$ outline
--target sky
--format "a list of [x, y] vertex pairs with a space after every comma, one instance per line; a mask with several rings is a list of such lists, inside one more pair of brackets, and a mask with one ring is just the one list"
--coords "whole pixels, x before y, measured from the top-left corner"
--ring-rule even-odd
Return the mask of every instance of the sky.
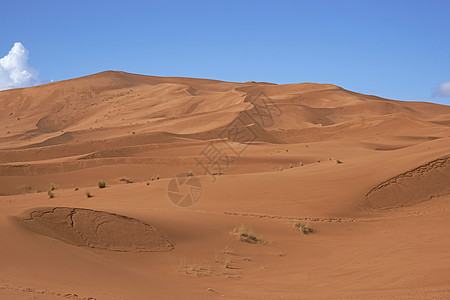
[[206, 78], [238, 82], [254, 80], [281, 84], [305, 82], [331, 83], [353, 91], [399, 100], [427, 101], [450, 105], [450, 0], [406, 1], [385, 0], [295, 1], [286, 0], [270, 1], [213, 1], [92, 1], [76, 0], [8, 1], [0, 0], [0, 89], [33, 85], [83, 76], [107, 70], [115, 70], [148, 75]]

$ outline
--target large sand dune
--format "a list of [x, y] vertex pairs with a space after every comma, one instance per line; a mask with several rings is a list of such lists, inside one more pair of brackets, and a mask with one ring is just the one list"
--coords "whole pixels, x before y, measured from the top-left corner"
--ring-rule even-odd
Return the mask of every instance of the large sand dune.
[[[68, 298], [126, 299], [173, 298], [272, 299], [450, 299], [450, 232], [447, 224], [450, 211], [450, 107], [426, 102], [403, 102], [355, 93], [330, 84], [307, 83], [280, 85], [254, 82], [238, 83], [202, 79], [147, 76], [108, 71], [84, 77], [29, 88], [0, 91], [0, 238], [5, 242], [0, 249], [0, 297], [7, 299], [49, 299]], [[246, 224], [262, 242], [253, 244], [240, 241], [232, 228]], [[291, 225], [297, 219], [313, 227], [313, 234], [303, 235]], [[96, 186], [99, 179], [107, 181], [107, 187], [101, 190]], [[195, 174], [195, 186], [189, 184], [188, 170]], [[47, 192], [52, 183], [55, 188], [50, 199]], [[189, 207], [174, 205], [174, 197]], [[94, 197], [84, 196], [87, 189]]]

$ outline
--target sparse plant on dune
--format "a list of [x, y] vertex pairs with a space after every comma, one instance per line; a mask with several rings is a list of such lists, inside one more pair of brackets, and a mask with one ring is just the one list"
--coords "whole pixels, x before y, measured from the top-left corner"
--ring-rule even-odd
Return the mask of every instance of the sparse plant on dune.
[[234, 249], [227, 244], [223, 251], [224, 254], [232, 254], [234, 253]]
[[227, 255], [224, 261], [224, 267], [228, 269], [232, 269], [232, 257], [231, 255]]
[[336, 164], [340, 164], [343, 162], [341, 160], [333, 158], [335, 159], [333, 159], [335, 163]]
[[132, 183], [134, 182], [129, 179], [125, 178], [121, 178], [120, 180], [121, 182], [125, 182], [127, 184]]
[[212, 272], [212, 267], [209, 265], [205, 265], [202, 263], [197, 263], [193, 264], [187, 263], [185, 258], [184, 258], [180, 260], [180, 266], [184, 269], [186, 274], [194, 274], [199, 277], [203, 276], [207, 276], [211, 274]]
[[299, 165], [300, 167], [304, 165], [303, 164], [302, 162], [299, 162]]
[[254, 235], [253, 230], [244, 225], [239, 225], [233, 229], [233, 233], [239, 236], [239, 237], [241, 241], [253, 244], [258, 244], [256, 243], [262, 244], [265, 242]]
[[187, 176], [190, 177], [190, 176], [194, 176], [193, 171], [189, 170], [187, 172]]
[[99, 180], [98, 183], [98, 187], [101, 188], [105, 188], [106, 186], [106, 182], [103, 180]]
[[55, 196], [53, 192], [55, 189], [56, 191], [56, 185], [53, 183], [51, 183], [49, 188], [48, 191], [48, 197], [50, 198], [54, 198]]
[[306, 235], [312, 233], [313, 231], [313, 230], [308, 223], [305, 223], [300, 220], [298, 220], [293, 223], [293, 226], [298, 229], [301, 233]]
[[56, 186], [54, 183], [51, 183], [49, 189], [49, 191], [53, 191], [56, 190], [57, 187]]
[[90, 198], [94, 196], [88, 191], [86, 191], [85, 194], [87, 198]]

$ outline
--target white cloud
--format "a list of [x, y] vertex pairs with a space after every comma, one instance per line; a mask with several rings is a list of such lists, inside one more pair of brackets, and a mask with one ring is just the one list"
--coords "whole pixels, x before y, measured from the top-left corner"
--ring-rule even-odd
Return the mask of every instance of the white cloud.
[[7, 55], [0, 59], [0, 90], [30, 86], [35, 85], [40, 83], [40, 80], [38, 76], [39, 72], [37, 69], [32, 67], [28, 65], [28, 56], [29, 52], [20, 42], [16, 42]]
[[443, 97], [450, 97], [450, 81], [448, 81], [440, 84], [437, 90], [434, 94], [434, 96]]

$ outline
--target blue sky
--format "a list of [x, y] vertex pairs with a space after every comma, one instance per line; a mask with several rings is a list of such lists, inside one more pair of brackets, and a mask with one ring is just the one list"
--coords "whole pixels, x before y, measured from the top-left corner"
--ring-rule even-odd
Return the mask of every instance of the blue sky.
[[28, 64], [38, 69], [41, 82], [73, 78], [106, 70], [116, 70], [149, 75], [198, 77], [240, 82], [252, 80], [280, 83], [313, 82], [336, 84], [350, 90], [394, 99], [429, 101], [450, 105], [450, 96], [441, 91], [441, 97], [433, 96], [440, 84], [450, 81], [450, 0], [410, 1], [282, 1], [119, 1], [72, 1], [66, 0], [44, 1], [2, 1], [0, 20], [0, 58], [8, 54], [15, 42], [20, 42], [29, 50]]

